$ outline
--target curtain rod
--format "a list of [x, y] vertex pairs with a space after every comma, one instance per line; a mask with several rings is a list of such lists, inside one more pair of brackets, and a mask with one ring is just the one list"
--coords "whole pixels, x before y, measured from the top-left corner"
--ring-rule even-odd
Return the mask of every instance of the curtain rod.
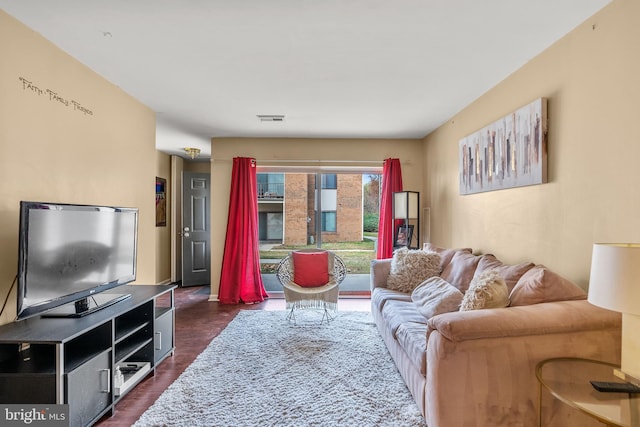
[[[256, 163], [282, 163], [284, 164], [289, 163], [302, 164], [315, 163], [324, 164], [322, 163], [335, 164], [341, 163], [348, 164], [366, 164], [376, 166], [382, 166], [385, 160], [330, 160], [300, 159], [262, 159], [256, 158]], [[220, 161], [224, 162], [226, 161], [230, 162], [234, 160], [231, 158], [212, 158], [212, 161]], [[406, 164], [411, 164], [411, 160], [401, 160], [401, 163]]]

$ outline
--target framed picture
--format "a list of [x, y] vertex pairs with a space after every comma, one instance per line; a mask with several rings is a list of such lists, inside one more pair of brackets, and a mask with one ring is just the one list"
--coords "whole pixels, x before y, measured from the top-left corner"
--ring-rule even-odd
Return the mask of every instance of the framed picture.
[[413, 229], [413, 225], [400, 225], [397, 229], [394, 242], [394, 247], [400, 247], [405, 246], [409, 247], [412, 240]]
[[546, 183], [548, 179], [547, 174], [547, 98], [539, 98], [468, 136], [459, 140], [459, 193], [463, 195]]
[[162, 178], [156, 177], [155, 203], [156, 207], [156, 226], [166, 226], [166, 179]]

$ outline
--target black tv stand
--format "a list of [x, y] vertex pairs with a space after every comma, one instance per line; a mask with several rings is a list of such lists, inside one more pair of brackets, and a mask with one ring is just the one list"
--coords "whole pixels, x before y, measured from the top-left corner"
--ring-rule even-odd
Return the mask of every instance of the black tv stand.
[[131, 297], [131, 294], [121, 294], [99, 293], [76, 301], [72, 303], [66, 304], [49, 311], [43, 314], [42, 317], [48, 318], [57, 317], [67, 317], [76, 318], [85, 316], [112, 305]]
[[75, 318], [55, 318], [33, 317], [0, 326], [0, 405], [14, 404], [31, 406], [38, 404], [68, 404], [69, 414], [68, 423], [69, 427], [82, 427], [94, 424], [106, 414], [113, 414], [117, 403], [132, 389], [146, 377], [153, 374], [157, 365], [174, 352], [175, 330], [174, 285], [125, 285], [105, 292], [112, 295], [127, 293], [130, 297], [87, 316]]

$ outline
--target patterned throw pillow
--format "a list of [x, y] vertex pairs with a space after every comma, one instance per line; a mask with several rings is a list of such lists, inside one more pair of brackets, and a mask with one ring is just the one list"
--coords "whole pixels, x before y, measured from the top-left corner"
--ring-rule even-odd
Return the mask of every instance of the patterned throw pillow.
[[465, 311], [489, 308], [498, 308], [507, 307], [510, 303], [509, 298], [509, 294], [507, 286], [504, 280], [500, 275], [498, 269], [490, 269], [485, 271], [476, 278], [473, 279], [468, 289], [465, 293], [460, 307], [460, 311]]
[[405, 247], [395, 251], [391, 262], [391, 268], [389, 277], [387, 281], [387, 288], [394, 290], [409, 293], [426, 279], [440, 274], [440, 255], [435, 252], [429, 252], [421, 250], [410, 250]]

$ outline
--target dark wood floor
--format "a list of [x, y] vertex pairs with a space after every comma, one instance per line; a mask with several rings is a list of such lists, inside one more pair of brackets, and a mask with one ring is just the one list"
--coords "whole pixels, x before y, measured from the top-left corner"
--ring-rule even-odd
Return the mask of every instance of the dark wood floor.
[[[139, 384], [117, 403], [113, 416], [106, 416], [97, 423], [100, 427], [119, 427], [132, 425], [139, 417], [184, 370], [210, 342], [215, 337], [221, 332], [240, 310], [285, 310], [285, 303], [283, 299], [273, 297], [262, 303], [250, 305], [225, 305], [208, 301], [209, 296], [208, 287], [190, 287], [186, 288], [177, 288], [175, 294], [176, 316], [176, 349], [174, 355], [166, 359], [156, 367], [155, 375], [149, 377]], [[358, 310], [369, 311], [370, 303], [369, 298], [341, 298], [339, 304], [340, 310]]]

